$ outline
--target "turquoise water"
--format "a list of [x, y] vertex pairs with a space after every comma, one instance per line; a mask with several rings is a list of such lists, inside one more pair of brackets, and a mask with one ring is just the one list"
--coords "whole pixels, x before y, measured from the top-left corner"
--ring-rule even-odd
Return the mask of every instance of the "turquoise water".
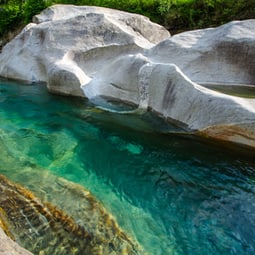
[[[96, 108], [85, 100], [49, 95], [43, 85], [19, 84], [2, 80], [0, 84], [0, 139], [1, 143], [0, 172], [6, 174], [11, 178], [17, 172], [22, 172], [23, 167], [28, 165], [49, 170], [53, 173], [80, 184], [90, 190], [114, 216], [126, 233], [138, 241], [148, 254], [156, 255], [161, 254], [165, 255], [210, 254], [216, 255], [245, 254], [255, 254], [255, 163], [253, 159], [197, 141], [187, 137], [159, 134], [155, 129], [167, 130], [176, 128], [166, 126], [162, 121], [153, 119], [149, 116], [133, 116], [126, 114], [109, 113]], [[34, 176], [31, 171], [31, 181]]]

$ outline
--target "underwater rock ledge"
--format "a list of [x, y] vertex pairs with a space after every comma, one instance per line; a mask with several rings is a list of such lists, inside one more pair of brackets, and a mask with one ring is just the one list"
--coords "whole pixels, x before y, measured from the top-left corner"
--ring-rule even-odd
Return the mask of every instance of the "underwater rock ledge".
[[[6, 247], [0, 249], [4, 249], [3, 252], [11, 251], [12, 247], [18, 247], [15, 253], [9, 254], [31, 254], [13, 243], [12, 239], [35, 254], [66, 255], [76, 254], [83, 255], [115, 254], [122, 255], [135, 255], [142, 254], [138, 247], [118, 226], [114, 220], [87, 191], [83, 190], [79, 185], [72, 184], [62, 178], [58, 179], [65, 188], [70, 190], [75, 189], [75, 192], [86, 199], [87, 206], [91, 208], [88, 216], [94, 217], [94, 226], [90, 226], [93, 222], [89, 219], [79, 219], [84, 222], [78, 224], [76, 220], [64, 212], [48, 202], [43, 202], [31, 192], [18, 184], [12, 182], [2, 175], [0, 175], [0, 190], [1, 194], [0, 201], [0, 228], [2, 228], [7, 236], [0, 231], [0, 237], [6, 241]], [[89, 213], [83, 212], [84, 216]]]

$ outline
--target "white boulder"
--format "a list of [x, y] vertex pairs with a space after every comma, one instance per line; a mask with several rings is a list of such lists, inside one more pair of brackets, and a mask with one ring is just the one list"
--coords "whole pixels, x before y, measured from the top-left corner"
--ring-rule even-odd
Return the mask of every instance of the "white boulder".
[[247, 146], [251, 148], [255, 148], [255, 99], [250, 99], [227, 95], [205, 88], [193, 82], [186, 76], [182, 72], [175, 64], [154, 64], [145, 64], [141, 69], [140, 73], [143, 78], [140, 87], [143, 87], [146, 92], [142, 102], [146, 102], [142, 107], [146, 106], [179, 126], [200, 136]]
[[0, 57], [0, 75], [4, 77], [32, 81], [46, 81], [49, 89], [50, 90], [57, 93], [80, 96], [85, 96], [79, 87], [88, 81], [105, 65], [116, 57], [124, 54], [142, 52], [146, 49], [153, 47], [155, 44], [169, 36], [169, 32], [161, 26], [152, 22], [147, 18], [143, 16], [105, 8], [84, 6], [60, 5], [55, 5], [45, 10], [40, 14], [34, 17], [34, 23], [27, 25], [24, 29], [17, 37], [4, 47]]
[[193, 31], [180, 34], [168, 38], [142, 54], [122, 56], [113, 60], [94, 77], [83, 89], [86, 95], [97, 104], [106, 108], [108, 103], [106, 99], [116, 99], [136, 105], [135, 113], [150, 109], [172, 122], [194, 133], [204, 137], [241, 144], [255, 148], [255, 94], [253, 99], [232, 96], [209, 89], [198, 84], [209, 84], [228, 85], [240, 85], [247, 84], [251, 86], [255, 85], [255, 54], [255, 19], [246, 21], [235, 21], [217, 28]]
[[111, 102], [117, 99], [123, 102], [131, 104], [137, 107], [132, 112], [141, 112], [149, 109], [182, 128], [190, 132], [220, 140], [233, 142], [253, 147], [255, 147], [255, 99], [250, 99], [237, 97], [224, 94], [208, 89], [193, 82], [174, 64], [170, 64], [154, 63], [140, 54], [126, 56], [118, 59], [101, 71], [99, 76], [93, 79], [83, 88], [86, 95], [96, 104], [102, 107], [111, 109]]
[[45, 81], [49, 90], [55, 93], [87, 97], [96, 104], [105, 108], [111, 107], [113, 101], [121, 101], [128, 105], [132, 105], [133, 112], [139, 113], [150, 109], [167, 119], [192, 132], [204, 136], [225, 141], [229, 141], [249, 146], [255, 148], [255, 99], [242, 98], [217, 92], [199, 85], [211, 86], [217, 84], [221, 86], [232, 85], [244, 85], [255, 86], [255, 20], [234, 21], [216, 28], [191, 31], [172, 36], [162, 27], [150, 21], [143, 16], [99, 7], [55, 5], [45, 10], [40, 14], [34, 17], [34, 23], [29, 24], [17, 37], [4, 47], [0, 57], [0, 76], [33, 81]]
[[177, 65], [192, 81], [203, 84], [244, 84], [255, 84], [255, 42], [255, 20], [234, 21], [216, 28], [205, 29], [190, 31], [178, 34], [163, 41], [148, 51], [146, 55], [154, 62], [167, 63], [173, 63]]

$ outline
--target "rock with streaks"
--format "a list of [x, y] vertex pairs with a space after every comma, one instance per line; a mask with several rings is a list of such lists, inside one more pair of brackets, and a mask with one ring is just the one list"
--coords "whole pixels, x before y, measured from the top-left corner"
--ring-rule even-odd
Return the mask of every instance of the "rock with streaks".
[[100, 203], [96, 201], [90, 193], [78, 185], [72, 184], [60, 178], [58, 180], [59, 184], [67, 192], [63, 193], [68, 197], [71, 193], [80, 203], [85, 202], [79, 209], [79, 220], [76, 213], [73, 217], [67, 214], [63, 211], [50, 203], [45, 201], [44, 202], [27, 189], [10, 181], [2, 175], [0, 175], [0, 190], [1, 194], [0, 201], [0, 221], [3, 229], [7, 235], [21, 245], [35, 254], [67, 255], [76, 254], [82, 255], [95, 254], [121, 254], [125, 255], [130, 254], [141, 254], [140, 249], [119, 227], [111, 215], [107, 213]]
[[233, 21], [218, 27], [191, 31], [181, 33], [166, 39], [161, 42], [154, 47], [148, 50], [147, 55], [153, 62], [168, 63], [172, 63], [178, 66], [182, 71], [186, 75], [194, 82], [201, 84], [218, 84], [222, 85], [226, 84], [246, 84], [255, 85], [255, 46], [254, 42], [255, 38], [255, 19], [241, 21]]

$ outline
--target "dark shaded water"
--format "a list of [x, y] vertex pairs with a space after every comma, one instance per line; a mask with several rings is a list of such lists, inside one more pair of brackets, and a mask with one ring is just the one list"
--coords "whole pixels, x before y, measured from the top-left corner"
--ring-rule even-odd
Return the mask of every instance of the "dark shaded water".
[[[159, 134], [154, 129], [168, 130], [162, 121], [153, 119], [149, 116], [134, 116], [105, 112], [92, 106], [85, 100], [49, 95], [43, 85], [27, 85], [4, 81], [0, 81], [0, 139], [1, 143], [0, 172], [15, 179], [15, 174], [20, 173], [28, 165], [49, 170], [55, 174], [85, 186], [95, 195], [114, 216], [122, 228], [131, 236], [136, 239], [149, 254], [177, 255], [198, 254], [228, 255], [233, 254], [255, 254], [255, 164], [252, 159], [226, 150], [207, 145], [189, 138]], [[29, 186], [29, 179], [24, 180], [20, 178], [20, 182]], [[34, 177], [31, 169], [31, 182]]]

